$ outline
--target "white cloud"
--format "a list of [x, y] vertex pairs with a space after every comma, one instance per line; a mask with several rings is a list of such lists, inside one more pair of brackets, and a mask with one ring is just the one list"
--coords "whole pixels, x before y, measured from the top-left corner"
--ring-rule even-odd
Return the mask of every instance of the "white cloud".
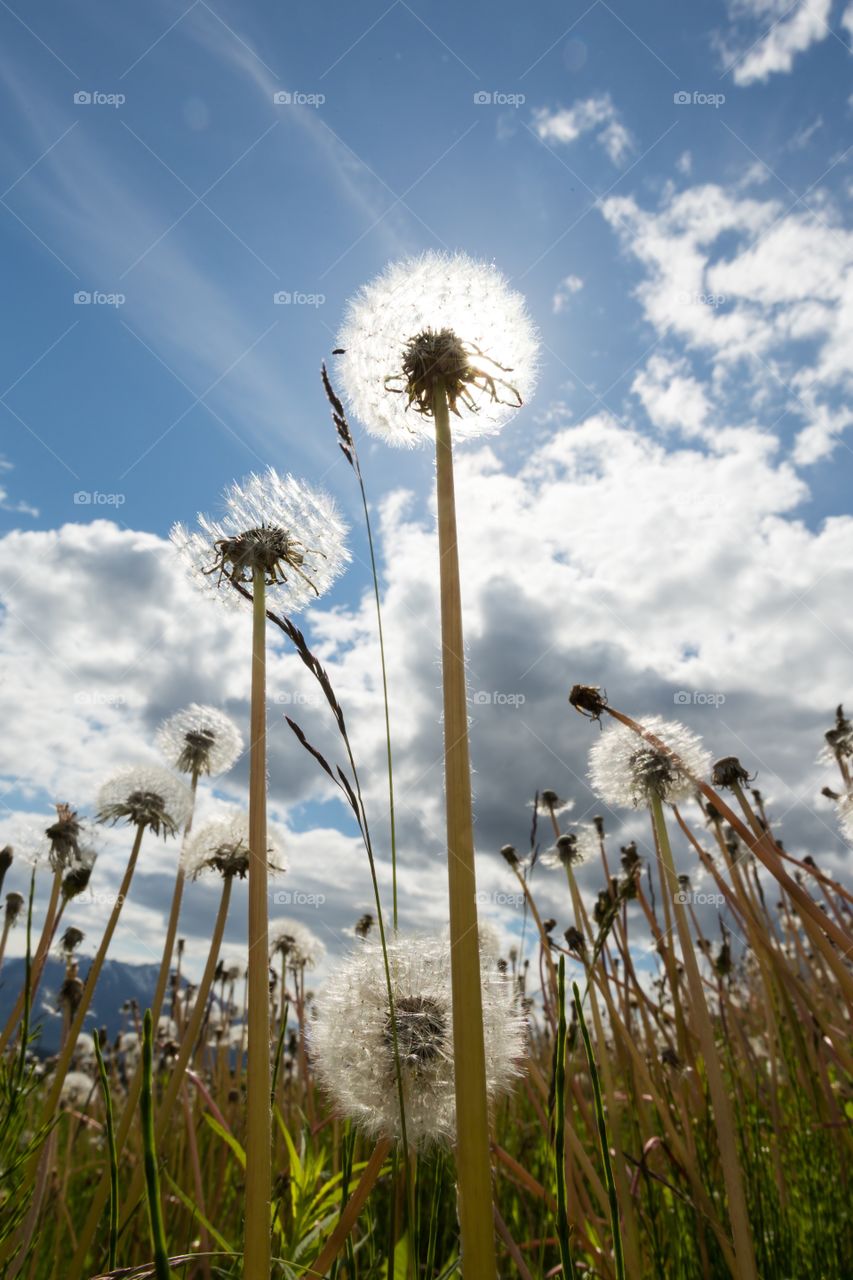
[[554, 314], [560, 314], [567, 309], [570, 299], [583, 288], [584, 282], [580, 277], [570, 274], [561, 280], [553, 296], [552, 303], [552, 310]]
[[604, 215], [620, 236], [626, 252], [641, 262], [646, 274], [635, 292], [646, 317], [660, 336], [712, 361], [715, 396], [734, 422], [748, 423], [758, 411], [769, 425], [787, 413], [801, 420], [808, 434], [798, 460], [814, 459], [831, 450], [834, 432], [850, 421], [842, 402], [853, 389], [853, 233], [841, 225], [830, 204], [817, 193], [810, 197], [811, 209], [734, 194], [714, 184], [669, 194], [656, 211], [643, 211], [632, 197], [609, 198], [602, 205]]
[[[833, 706], [848, 695], [853, 630], [847, 605], [853, 585], [853, 518], [835, 518], [812, 531], [796, 518], [808, 491], [769, 434], [752, 429], [717, 428], [709, 449], [711, 419], [688, 371], [652, 364], [636, 388], [663, 425], [692, 423], [706, 435], [671, 451], [602, 415], [558, 429], [513, 472], [488, 449], [460, 453], [457, 474], [470, 692], [488, 695], [471, 701], [478, 854], [485, 913], [513, 931], [521, 916], [500, 897], [516, 889], [496, 851], [505, 842], [526, 846], [533, 791], [548, 785], [576, 799], [575, 818], [602, 812], [616, 841], [624, 818], [648, 850], [646, 829], [636, 816], [609, 813], [589, 792], [584, 776], [593, 728], [569, 710], [565, 696], [573, 680], [600, 681], [627, 710], [677, 715], [704, 734], [715, 754], [740, 753], [795, 836], [795, 843], [831, 857], [841, 847], [830, 820], [810, 806], [827, 775], [811, 764]], [[37, 811], [60, 798], [90, 809], [99, 779], [119, 765], [152, 756], [152, 730], [160, 718], [190, 700], [218, 702], [245, 727], [248, 713], [247, 621], [194, 594], [159, 538], [101, 522], [0, 539], [0, 656], [2, 660], [0, 764], [6, 807]], [[388, 495], [381, 508], [380, 548], [394, 743], [403, 920], [407, 926], [439, 925], [446, 913], [435, 521], [402, 492]], [[328, 715], [298, 658], [273, 642], [270, 655], [270, 773], [272, 814], [284, 827], [291, 868], [281, 888], [325, 900], [305, 907], [307, 920], [335, 950], [347, 926], [372, 905], [366, 858], [341, 806], [326, 807], [335, 790], [285, 726], [286, 710], [333, 762], [342, 758]], [[354, 609], [315, 607], [305, 622], [342, 702], [360, 766], [387, 904], [389, 877], [383, 727], [372, 599], [368, 593]], [[115, 954], [149, 960], [174, 876], [175, 849], [148, 843]], [[202, 955], [217, 891], [200, 883], [189, 888], [181, 928], [195, 957]], [[202, 815], [224, 804], [246, 804], [246, 760], [230, 776], [201, 794]], [[126, 832], [107, 836], [95, 888], [114, 887], [127, 851]], [[564, 894], [557, 879], [542, 879], [543, 905], [566, 927]], [[229, 942], [238, 944], [244, 924], [242, 889], [233, 911]], [[100, 918], [96, 904], [80, 910], [94, 937]], [[582, 883], [593, 893], [601, 873], [590, 867]], [[669, 376], [683, 391], [671, 401], [665, 391]], [[725, 696], [721, 707], [702, 700], [707, 693]]]
[[832, 34], [828, 24], [833, 0], [778, 0], [742, 0], [730, 6], [733, 16], [750, 18], [760, 24], [760, 34], [742, 33], [739, 26], [726, 43], [724, 54], [726, 68], [730, 69], [736, 84], [746, 86], [757, 82], [763, 83], [773, 74], [791, 72], [796, 56]]
[[630, 132], [623, 123], [609, 93], [605, 93], [575, 102], [571, 107], [554, 109], [540, 108], [534, 111], [534, 127], [539, 137], [544, 141], [569, 145], [588, 133], [592, 133], [603, 148], [614, 165], [621, 165], [632, 148], [633, 142]]

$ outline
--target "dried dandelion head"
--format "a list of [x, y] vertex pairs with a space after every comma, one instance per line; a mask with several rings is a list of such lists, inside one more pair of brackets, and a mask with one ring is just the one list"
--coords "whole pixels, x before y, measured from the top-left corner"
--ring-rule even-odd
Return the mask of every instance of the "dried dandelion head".
[[589, 775], [593, 789], [607, 803], [623, 806], [637, 806], [657, 797], [664, 801], [673, 802], [686, 798], [696, 789], [693, 777], [707, 774], [711, 758], [697, 736], [678, 722], [666, 721], [656, 716], [639, 719], [640, 726], [661, 741], [668, 750], [657, 747], [621, 723], [615, 723], [604, 730], [590, 752]]
[[171, 836], [184, 826], [192, 811], [192, 796], [188, 787], [175, 775], [164, 769], [151, 766], [141, 766], [124, 770], [110, 778], [101, 788], [97, 801], [98, 821], [112, 825], [122, 820], [141, 827], [149, 827], [156, 835]]
[[230, 718], [215, 708], [193, 703], [170, 717], [161, 724], [157, 734], [157, 745], [171, 766], [180, 772], [198, 776], [202, 775], [213, 776], [226, 772], [234, 764], [242, 749], [242, 737]]
[[81, 1071], [69, 1071], [63, 1081], [60, 1097], [60, 1106], [79, 1108], [85, 1105], [93, 1095], [96, 1087], [95, 1079]]
[[600, 850], [600, 841], [594, 825], [579, 824], [557, 838], [554, 846], [543, 855], [541, 864], [552, 869], [574, 869], [596, 856]]
[[318, 937], [306, 926], [295, 920], [286, 919], [273, 922], [270, 932], [270, 954], [282, 957], [289, 968], [300, 969], [314, 969], [321, 963], [326, 951], [325, 947]]
[[[396, 1079], [393, 1030], [381, 946], [368, 942], [342, 961], [324, 989], [311, 1030], [311, 1051], [318, 1077], [340, 1111], [372, 1136], [399, 1139], [401, 1130]], [[414, 1147], [453, 1139], [456, 1125], [454, 1081], [450, 955], [447, 937], [397, 937], [388, 946], [403, 1085], [407, 1138]], [[524, 1045], [524, 1021], [514, 1000], [512, 985], [505, 980], [493, 959], [481, 953], [486, 1080], [489, 1096], [494, 1098], [511, 1086]]]
[[8, 923], [10, 928], [16, 923], [25, 904], [25, 900], [22, 894], [16, 891], [11, 891], [6, 895], [5, 904], [5, 919]]
[[281, 476], [271, 468], [261, 476], [253, 474], [224, 493], [225, 514], [217, 520], [200, 513], [198, 520], [199, 530], [192, 532], [179, 523], [172, 528], [171, 537], [194, 582], [207, 593], [232, 606], [251, 608], [250, 602], [230, 584], [250, 590], [255, 570], [261, 571], [279, 606], [289, 613], [298, 612], [328, 589], [350, 559], [345, 541], [347, 529], [330, 497], [289, 475]]
[[[224, 879], [234, 877], [245, 880], [249, 868], [250, 854], [248, 814], [236, 814], [226, 818], [212, 821], [203, 826], [189, 841], [182, 853], [181, 864], [184, 875], [192, 880], [207, 872], [218, 872]], [[286, 871], [286, 859], [274, 833], [267, 829], [267, 848], [268, 867], [270, 874]]]
[[521, 295], [510, 288], [494, 264], [478, 262], [462, 254], [428, 253], [392, 264], [350, 301], [339, 337], [341, 383], [351, 408], [370, 432], [395, 445], [412, 446], [432, 436], [433, 392], [439, 382], [444, 387], [451, 410], [457, 417], [453, 435], [458, 439], [496, 433], [532, 393], [536, 381], [538, 338]]

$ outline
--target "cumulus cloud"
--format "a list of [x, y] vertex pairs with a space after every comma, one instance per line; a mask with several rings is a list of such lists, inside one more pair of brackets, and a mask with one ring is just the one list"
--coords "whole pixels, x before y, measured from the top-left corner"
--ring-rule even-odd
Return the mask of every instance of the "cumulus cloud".
[[[724, 61], [736, 84], [744, 86], [768, 80], [773, 74], [790, 72], [797, 56], [832, 33], [828, 22], [833, 0], [749, 0], [736, 0], [728, 6], [736, 21], [734, 30], [724, 41]], [[754, 34], [757, 25], [761, 34]]]
[[554, 314], [560, 314], [566, 310], [572, 297], [582, 289], [584, 284], [583, 280], [576, 275], [570, 274], [561, 280], [553, 296], [552, 303], [552, 310]]
[[[812, 531], [796, 517], [808, 490], [771, 435], [752, 428], [723, 428], [670, 449], [601, 413], [576, 426], [560, 426], [514, 470], [488, 448], [459, 454], [458, 483], [475, 777], [476, 831], [483, 914], [512, 934], [522, 927], [517, 887], [496, 852], [504, 842], [527, 848], [533, 792], [547, 786], [576, 801], [573, 819], [602, 814], [613, 841], [637, 837], [646, 856], [653, 856], [643, 815], [610, 811], [589, 791], [585, 760], [597, 729], [570, 711], [565, 697], [573, 680], [600, 682], [627, 711], [677, 716], [702, 734], [717, 756], [735, 751], [758, 776], [792, 848], [833, 859], [842, 847], [828, 812], [812, 805], [827, 774], [812, 763], [834, 706], [848, 692], [853, 519], [835, 517]], [[248, 718], [247, 619], [214, 607], [191, 591], [160, 538], [98, 521], [51, 531], [9, 534], [0, 543], [0, 653], [2, 659], [0, 767], [7, 809], [47, 815], [51, 801], [63, 798], [89, 810], [99, 780], [118, 765], [156, 758], [151, 744], [158, 720], [190, 700], [220, 703], [244, 728]], [[402, 918], [408, 927], [438, 927], [446, 915], [437, 564], [434, 512], [398, 491], [383, 501], [379, 529], [394, 741]], [[291, 870], [272, 890], [291, 896], [272, 906], [273, 914], [301, 914], [336, 954], [354, 920], [373, 903], [365, 856], [344, 804], [283, 721], [287, 711], [334, 762], [342, 758], [329, 716], [303, 666], [270, 632], [270, 810], [283, 829]], [[372, 600], [368, 594], [353, 607], [315, 607], [308, 632], [345, 709], [362, 775], [386, 904], [390, 879], [381, 687]], [[175, 868], [176, 848], [151, 840], [145, 850], [115, 954], [148, 961], [161, 930]], [[189, 887], [181, 926], [192, 965], [203, 956], [218, 889], [210, 882]], [[246, 758], [230, 775], [202, 788], [200, 819], [246, 803]], [[99, 896], [118, 883], [128, 835], [106, 832], [93, 886]], [[571, 920], [561, 879], [537, 873], [544, 907], [565, 927]], [[106, 909], [98, 896], [70, 913], [95, 939]], [[232, 912], [229, 943], [239, 945], [245, 919], [242, 886]], [[589, 894], [600, 888], [601, 870], [587, 866], [580, 875]], [[657, 413], [662, 425], [684, 413], [661, 398]], [[663, 365], [649, 372], [646, 395], [667, 383]], [[694, 862], [684, 847], [678, 853], [688, 871]]]
[[[853, 235], [819, 193], [790, 207], [774, 199], [759, 200], [710, 184], [667, 193], [657, 210], [644, 210], [633, 197], [612, 197], [602, 202], [603, 215], [619, 234], [625, 250], [645, 271], [635, 292], [646, 318], [661, 337], [712, 363], [715, 401], [723, 403], [730, 420], [743, 425], [760, 415], [770, 426], [787, 415], [803, 424], [795, 455], [799, 463], [812, 462], [832, 451], [852, 417], [844, 402], [853, 387]], [[640, 375], [634, 390], [648, 399], [655, 368]], [[692, 413], [699, 411], [694, 395]]]
[[534, 129], [542, 141], [570, 145], [586, 134], [592, 133], [614, 165], [621, 166], [634, 145], [631, 134], [623, 122], [608, 92], [577, 101], [571, 107], [554, 109], [540, 108], [534, 112]]

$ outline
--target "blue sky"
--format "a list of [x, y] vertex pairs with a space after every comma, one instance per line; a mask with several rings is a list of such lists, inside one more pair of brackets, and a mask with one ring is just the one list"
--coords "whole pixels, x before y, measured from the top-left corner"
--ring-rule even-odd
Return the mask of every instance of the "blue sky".
[[[336, 446], [319, 382], [348, 298], [392, 259], [443, 247], [494, 261], [526, 298], [543, 340], [541, 382], [534, 398], [498, 438], [460, 452], [459, 475], [471, 689], [514, 694], [475, 712], [473, 731], [484, 883], [499, 891], [493, 849], [527, 835], [526, 800], [543, 784], [571, 791], [581, 817], [596, 803], [585, 784], [586, 726], [566, 722], [565, 691], [575, 678], [601, 678], [628, 710], [671, 713], [750, 757], [799, 836], [837, 858], [842, 850], [814, 760], [834, 705], [850, 691], [850, 392], [853, 387], [853, 179], [850, 148], [853, 5], [844, 0], [535, 4], [227, 4], [0, 4], [0, 227], [6, 271], [0, 335], [0, 642], [7, 674], [0, 695], [7, 739], [0, 766], [8, 814], [69, 798], [88, 811], [101, 773], [149, 746], [156, 721], [192, 697], [247, 714], [240, 626], [189, 595], [163, 542], [172, 523], [213, 508], [225, 484], [268, 463], [326, 486], [353, 522], [354, 567], [307, 623], [356, 726], [369, 791], [382, 814], [383, 750], [372, 615], [356, 488]], [[399, 748], [403, 858], [430, 921], [443, 912], [437, 649], [428, 640], [436, 609], [430, 451], [398, 452], [365, 435], [360, 452], [377, 519]], [[349, 839], [347, 818], [275, 715], [271, 804], [297, 847], [311, 853], [295, 883], [308, 891], [336, 880], [326, 927], [335, 930], [370, 905], [361, 864], [341, 876], [336, 860]], [[158, 855], [134, 927], [153, 930], [168, 887], [169, 854]], [[308, 691], [293, 656], [276, 650], [272, 691]], [[203, 803], [244, 802], [245, 769]], [[319, 711], [311, 735], [332, 747]]]
[[[314, 370], [330, 350], [345, 300], [392, 256], [445, 246], [494, 259], [527, 296], [546, 343], [541, 393], [500, 447], [523, 451], [538, 406], [560, 398], [576, 418], [603, 403], [620, 413], [636, 364], [654, 337], [631, 294], [638, 274], [595, 204], [597, 194], [630, 195], [652, 206], [666, 184], [737, 183], [758, 165], [761, 195], [789, 206], [815, 182], [841, 195], [849, 183], [850, 71], [849, 36], [837, 5], [827, 34], [798, 55], [793, 72], [739, 86], [735, 75], [773, 15], [746, 15], [735, 25], [723, 5], [613, 4], [374, 5], [227, 6], [196, 4], [41, 6], [25, 12], [3, 6], [3, 241], [8, 275], [2, 337], [3, 451], [16, 468], [9, 495], [39, 508], [35, 528], [82, 516], [72, 499], [78, 490], [123, 495], [122, 520], [159, 532], [210, 503], [223, 484], [264, 460], [319, 478], [334, 458]], [[596, 125], [569, 146], [536, 137], [536, 114], [607, 96], [629, 139], [615, 164]], [[376, 447], [368, 471], [380, 489], [401, 472], [417, 486], [429, 477], [424, 458], [397, 458]], [[844, 498], [835, 465], [812, 475], [815, 514], [840, 508]], [[584, 288], [555, 316], [551, 298], [566, 275], [584, 279]], [[75, 292], [98, 292], [125, 297], [123, 305], [74, 305]], [[275, 90], [324, 97], [321, 106], [275, 105]], [[322, 296], [322, 305], [273, 305], [276, 291]], [[79, 92], [125, 96], [120, 105], [74, 104]], [[724, 103], [675, 104], [678, 93], [724, 95]], [[339, 467], [327, 481], [346, 503], [354, 496]], [[476, 104], [482, 92], [525, 100], [519, 105]]]

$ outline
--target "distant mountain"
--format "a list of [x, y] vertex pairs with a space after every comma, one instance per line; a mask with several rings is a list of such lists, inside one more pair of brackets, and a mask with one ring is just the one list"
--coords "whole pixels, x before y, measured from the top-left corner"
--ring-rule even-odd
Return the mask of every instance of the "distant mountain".
[[[134, 1028], [121, 1008], [126, 1000], [136, 999], [141, 1015], [153, 999], [160, 965], [135, 965], [108, 959], [104, 965], [95, 990], [94, 997], [84, 1024], [87, 1032], [105, 1025], [110, 1041], [121, 1031]], [[65, 976], [65, 963], [60, 959], [48, 957], [31, 1016], [31, 1028], [41, 1027], [38, 1040], [32, 1047], [40, 1054], [47, 1055], [58, 1052], [62, 1021], [57, 1012], [56, 997]], [[24, 982], [25, 964], [23, 958], [6, 959], [0, 972], [0, 1028], [4, 1025], [13, 1008]], [[83, 962], [80, 969], [80, 977], [85, 981], [88, 966]]]

